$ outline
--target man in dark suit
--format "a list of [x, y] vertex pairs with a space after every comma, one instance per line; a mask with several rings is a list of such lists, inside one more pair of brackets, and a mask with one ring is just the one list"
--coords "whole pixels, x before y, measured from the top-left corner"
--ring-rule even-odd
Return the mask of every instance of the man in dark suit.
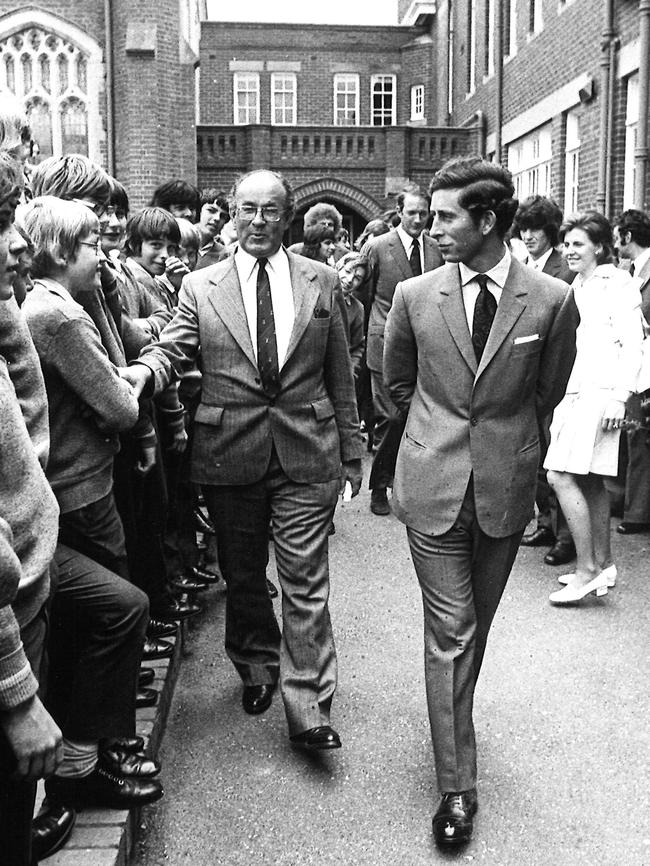
[[[563, 217], [562, 211], [554, 200], [540, 195], [532, 195], [519, 205], [513, 223], [528, 251], [526, 262], [529, 266], [569, 284], [573, 281], [575, 275], [569, 268], [563, 255], [558, 251], [559, 231]], [[538, 512], [536, 529], [522, 538], [522, 546], [551, 546], [543, 560], [550, 565], [561, 565], [570, 562], [575, 556], [575, 547], [569, 529], [554, 492], [548, 483], [543, 463], [550, 439], [550, 428], [551, 416], [541, 420], [540, 433], [541, 452], [538, 472], [536, 501]]]
[[[629, 535], [650, 529], [650, 449], [647, 444], [648, 430], [630, 428], [627, 433], [628, 459], [623, 520], [616, 528], [620, 534]], [[630, 262], [630, 273], [641, 281], [640, 289], [642, 298], [641, 309], [646, 320], [650, 322], [650, 218], [642, 211], [631, 209], [622, 213], [615, 223], [614, 230], [615, 247], [619, 258]], [[640, 396], [634, 394], [627, 405], [630, 416], [637, 419], [641, 417]]]
[[448, 162], [431, 180], [432, 232], [447, 265], [397, 286], [387, 322], [384, 367], [386, 384], [396, 405], [407, 417], [396, 465], [392, 510], [406, 526], [410, 548], [423, 597], [425, 632], [425, 675], [437, 777], [442, 799], [432, 822], [438, 845], [455, 846], [470, 839], [476, 810], [476, 752], [472, 714], [473, 696], [491, 623], [515, 559], [523, 530], [532, 514], [539, 454], [538, 419], [549, 414], [564, 394], [575, 355], [575, 331], [579, 317], [569, 286], [535, 271], [512, 258], [503, 240], [516, 210], [512, 180], [508, 170], [473, 156]]
[[386, 489], [392, 486], [396, 455], [403, 428], [402, 421], [385, 388], [383, 378], [383, 357], [385, 324], [391, 306], [396, 285], [401, 281], [434, 269], [443, 262], [434, 241], [425, 231], [429, 213], [429, 199], [416, 185], [410, 185], [397, 197], [397, 212], [401, 221], [394, 231], [369, 240], [360, 252], [368, 259], [367, 296], [367, 308], [369, 312], [367, 335], [367, 365], [370, 372], [375, 420], [373, 436], [376, 452], [369, 480], [372, 513], [386, 516], [390, 511]]
[[[156, 392], [192, 366], [200, 351], [203, 380], [201, 400], [196, 415], [191, 479], [202, 486], [207, 507], [216, 529], [220, 564], [227, 585], [226, 650], [244, 683], [243, 706], [250, 715], [266, 711], [279, 678], [292, 742], [309, 749], [340, 748], [340, 737], [329, 724], [330, 707], [336, 684], [336, 658], [329, 614], [328, 535], [339, 491], [349, 481], [354, 496], [361, 486], [361, 444], [352, 372], [334, 270], [324, 265], [286, 252], [280, 243], [295, 211], [293, 192], [283, 177], [269, 171], [254, 171], [240, 179], [231, 193], [231, 215], [237, 226], [238, 247], [227, 260], [185, 278], [175, 319], [162, 331], [159, 344], [147, 349], [129, 373], [138, 389], [148, 385], [153, 371]], [[278, 574], [283, 593], [283, 634], [279, 630], [266, 584], [270, 524], [272, 528]]]

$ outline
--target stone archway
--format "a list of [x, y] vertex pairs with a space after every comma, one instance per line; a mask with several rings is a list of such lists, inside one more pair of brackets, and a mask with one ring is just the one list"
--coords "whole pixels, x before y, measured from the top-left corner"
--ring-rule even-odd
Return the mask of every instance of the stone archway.
[[323, 177], [294, 188], [296, 204], [296, 217], [289, 233], [291, 243], [302, 240], [303, 215], [307, 209], [317, 202], [326, 202], [334, 205], [343, 214], [343, 224], [348, 230], [352, 238], [358, 236], [367, 222], [381, 214], [385, 208], [382, 204], [359, 188], [336, 178]]

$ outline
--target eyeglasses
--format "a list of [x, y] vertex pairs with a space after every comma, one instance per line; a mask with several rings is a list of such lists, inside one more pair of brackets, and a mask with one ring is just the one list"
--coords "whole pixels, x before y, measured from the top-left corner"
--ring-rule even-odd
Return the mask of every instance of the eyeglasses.
[[91, 242], [79, 241], [78, 244], [83, 245], [90, 247], [94, 249], [97, 255], [101, 255], [102, 249], [101, 240], [95, 242]]
[[238, 207], [236, 213], [241, 220], [249, 222], [256, 218], [258, 212], [265, 222], [279, 222], [284, 212], [273, 206], [267, 206], [259, 207], [244, 205]]

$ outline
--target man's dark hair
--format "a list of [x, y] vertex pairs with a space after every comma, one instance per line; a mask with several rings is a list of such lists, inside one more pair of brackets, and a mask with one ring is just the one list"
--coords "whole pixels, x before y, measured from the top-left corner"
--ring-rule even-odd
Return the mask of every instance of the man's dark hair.
[[242, 182], [252, 175], [261, 171], [265, 171], [273, 176], [280, 182], [284, 189], [285, 193], [285, 217], [288, 221], [292, 220], [295, 213], [295, 195], [291, 186], [283, 175], [275, 171], [263, 169], [251, 171], [237, 177], [228, 195], [229, 204], [231, 212], [234, 212], [236, 205], [236, 194]]
[[434, 175], [429, 188], [430, 194], [442, 189], [457, 189], [461, 190], [458, 200], [460, 206], [470, 213], [476, 226], [485, 213], [492, 211], [496, 217], [495, 229], [501, 239], [505, 236], [512, 223], [518, 204], [515, 197], [511, 173], [498, 163], [489, 162], [476, 155], [451, 159]]
[[514, 217], [513, 226], [519, 231], [530, 229], [535, 230], [542, 229], [551, 245], [555, 248], [559, 241], [559, 231], [563, 218], [563, 213], [559, 206], [553, 199], [539, 195], [533, 195], [521, 202]]
[[130, 217], [126, 227], [126, 250], [129, 255], [140, 255], [143, 241], [148, 240], [162, 240], [166, 238], [177, 246], [180, 242], [180, 231], [177, 221], [166, 209], [159, 207], [147, 207]]
[[585, 232], [594, 245], [599, 245], [603, 248], [596, 258], [598, 265], [612, 263], [614, 259], [614, 250], [612, 226], [605, 216], [601, 213], [596, 211], [588, 211], [581, 213], [575, 214], [566, 219], [560, 229], [560, 240], [564, 241], [565, 236], [573, 229], [579, 229]]
[[149, 206], [163, 208], [168, 211], [172, 205], [186, 205], [192, 209], [196, 218], [200, 209], [200, 193], [197, 187], [181, 179], [172, 179], [162, 184], [155, 189]]
[[621, 214], [615, 221], [615, 225], [618, 229], [619, 235], [623, 233], [630, 233], [632, 241], [642, 247], [646, 248], [650, 247], [650, 217], [643, 211], [636, 209], [628, 209]]
[[405, 185], [401, 192], [396, 196], [396, 205], [399, 211], [403, 210], [404, 201], [406, 196], [409, 195], [422, 198], [427, 202], [427, 207], [430, 207], [430, 195], [418, 185], [414, 183], [410, 183]]
[[229, 207], [227, 195], [223, 190], [214, 188], [208, 188], [200, 190], [200, 208], [207, 204], [211, 204], [216, 203], [219, 208], [228, 213]]

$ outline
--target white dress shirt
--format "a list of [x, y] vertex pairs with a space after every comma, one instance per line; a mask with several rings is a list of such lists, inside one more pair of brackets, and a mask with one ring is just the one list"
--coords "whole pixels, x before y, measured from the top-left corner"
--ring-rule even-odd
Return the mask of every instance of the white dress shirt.
[[540, 271], [543, 271], [543, 269], [555, 248], [551, 247], [537, 259], [535, 259], [529, 255], [527, 259], [526, 263], [530, 266]]
[[[414, 239], [406, 232], [401, 225], [397, 226], [396, 231], [401, 241], [406, 253], [406, 257], [410, 260]], [[423, 240], [424, 230], [418, 237], [421, 272], [425, 273], [424, 264], [424, 245]]]
[[[284, 365], [295, 318], [295, 311], [289, 264], [285, 250], [281, 247], [278, 251], [269, 257], [266, 269], [269, 278], [274, 316], [279, 369]], [[237, 269], [245, 311], [254, 352], [257, 359], [257, 289], [258, 259], [250, 255], [238, 246], [234, 255], [235, 264]]]
[[[460, 261], [459, 267], [463, 298], [469, 330], [472, 334], [474, 311], [481, 285], [475, 280], [478, 273]], [[504, 244], [504, 256], [494, 267], [485, 273], [488, 278], [487, 288], [493, 293], [498, 305], [509, 272], [511, 261], [511, 255], [508, 249]]]

